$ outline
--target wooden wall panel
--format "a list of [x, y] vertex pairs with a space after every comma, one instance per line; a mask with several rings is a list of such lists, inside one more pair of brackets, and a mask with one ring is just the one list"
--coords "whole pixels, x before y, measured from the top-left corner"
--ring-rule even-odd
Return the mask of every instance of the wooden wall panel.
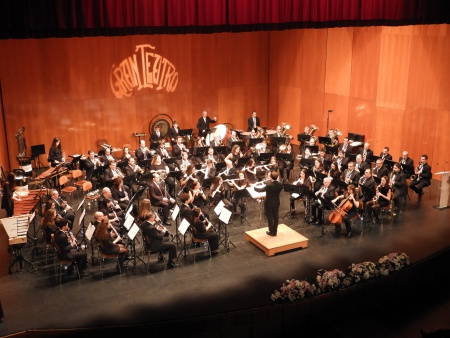
[[[432, 167], [432, 171], [433, 173], [450, 170], [450, 160], [449, 143], [448, 141], [450, 133], [450, 110], [445, 111], [438, 111], [437, 114], [436, 119], [435, 140], [433, 149], [433, 153], [429, 152], [428, 154], [431, 159], [430, 164]], [[432, 178], [439, 178], [436, 175]]]
[[[427, 154], [430, 158], [430, 162], [434, 161], [431, 157], [434, 151], [434, 146], [436, 138], [437, 115], [435, 111], [426, 108], [418, 107], [407, 107], [404, 114], [402, 133], [403, 149], [408, 150], [409, 156], [413, 158], [416, 165], [422, 154]], [[439, 140], [447, 144], [449, 144], [448, 138]]]
[[[342, 132], [343, 136], [339, 137], [339, 141], [342, 142], [344, 136], [348, 135], [348, 125], [349, 95], [339, 95], [327, 93], [326, 92], [324, 101], [325, 113], [321, 122], [325, 129], [319, 135], [325, 135], [327, 123], [327, 119], [329, 119], [328, 124], [328, 128], [335, 130], [337, 129]], [[330, 109], [334, 111], [329, 114], [329, 118], [327, 112]]]
[[375, 123], [375, 136], [371, 148], [377, 156], [383, 149], [387, 145], [390, 149], [390, 153], [395, 161], [398, 160], [404, 149], [402, 148], [403, 144], [403, 131], [401, 127], [403, 125], [404, 111], [396, 109], [381, 107], [377, 107]]
[[326, 93], [329, 93], [349, 96], [352, 56], [353, 32], [353, 28], [335, 28], [328, 30], [327, 46], [326, 75], [325, 89]]
[[376, 99], [376, 94], [379, 69], [379, 60], [381, 33], [381, 27], [363, 27], [363, 28], [354, 28], [351, 78], [350, 96], [359, 98], [372, 100]]
[[307, 31], [307, 34], [304, 34], [302, 41], [303, 42], [302, 49], [302, 59], [301, 86], [306, 89], [319, 92], [324, 92], [324, 88], [326, 72], [327, 42], [327, 30], [318, 30], [315, 29]]
[[449, 111], [450, 103], [450, 95], [448, 95], [450, 92], [450, 32], [450, 25], [443, 25], [443, 29], [445, 29], [445, 34], [444, 55], [442, 69], [440, 80], [440, 84], [438, 89], [439, 95], [439, 99], [438, 110], [445, 110]]
[[407, 104], [410, 106], [416, 106], [434, 109], [438, 109], [439, 95], [439, 88], [442, 71], [444, 55], [445, 37], [440, 34], [439, 25], [434, 32], [434, 35], [430, 29], [424, 31], [419, 27], [415, 27], [411, 45], [411, 54], [410, 73], [408, 85], [408, 95]]
[[375, 124], [377, 116], [377, 111], [376, 107], [375, 100], [366, 100], [359, 98], [349, 97], [348, 120], [348, 131], [353, 133], [357, 133], [365, 135], [365, 141], [368, 142], [372, 145], [374, 143], [375, 133]]
[[[281, 126], [283, 122], [288, 124], [292, 127], [293, 126], [299, 126], [300, 120], [301, 111], [300, 107], [301, 99], [301, 89], [289, 86], [289, 87], [280, 86], [280, 95], [279, 93], [280, 102], [279, 106], [280, 108], [277, 115], [278, 119], [277, 123], [270, 127]], [[296, 139], [296, 133], [291, 129], [288, 133], [293, 136], [295, 135], [295, 141]]]
[[410, 65], [411, 42], [412, 30], [410, 25], [405, 27], [383, 27], [381, 37], [379, 74], [377, 90], [377, 106], [387, 108], [404, 110], [406, 106], [407, 88]]

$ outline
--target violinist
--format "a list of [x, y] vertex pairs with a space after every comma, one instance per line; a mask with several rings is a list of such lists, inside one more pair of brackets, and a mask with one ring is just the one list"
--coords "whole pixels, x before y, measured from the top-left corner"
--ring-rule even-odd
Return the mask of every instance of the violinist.
[[235, 189], [232, 199], [233, 207], [233, 212], [236, 213], [237, 211], [237, 206], [239, 206], [241, 213], [239, 217], [246, 218], [246, 204], [248, 197], [248, 192], [246, 188], [251, 185], [247, 178], [244, 171], [240, 171], [238, 174], [238, 179], [231, 181], [231, 183]]
[[195, 238], [207, 239], [212, 255], [215, 255], [219, 253], [218, 248], [219, 250], [219, 236], [212, 228], [212, 227], [208, 221], [208, 218], [203, 214], [199, 208], [194, 207], [192, 214], [192, 218], [193, 220], [192, 225]]
[[[299, 178], [292, 183], [292, 185], [302, 186], [306, 188], [307, 190], [311, 190], [312, 186], [311, 180], [309, 176], [308, 177], [307, 169], [301, 169], [300, 171]], [[303, 197], [301, 193], [292, 193], [290, 199], [290, 208], [292, 215], [295, 215], [295, 201]], [[305, 210], [306, 208], [306, 198], [302, 199], [305, 206]]]
[[[356, 187], [352, 184], [347, 186], [347, 191], [342, 195], [337, 196], [336, 198], [331, 201], [335, 204], [338, 200], [343, 199], [336, 210], [331, 213], [329, 217], [331, 223], [335, 225], [335, 231], [340, 233], [341, 227], [341, 223], [343, 219], [347, 232], [347, 237], [351, 237], [352, 235], [351, 221], [358, 213], [359, 207], [361, 202], [358, 199], [358, 194], [356, 191]], [[346, 215], [342, 216], [340, 209]]]
[[376, 195], [372, 200], [365, 203], [365, 209], [367, 217], [372, 220], [373, 223], [378, 223], [379, 221], [378, 216], [381, 208], [389, 205], [392, 197], [392, 190], [389, 186], [388, 182], [389, 178], [386, 176], [381, 177], [381, 182], [376, 188]]
[[310, 222], [319, 225], [323, 225], [323, 209], [330, 206], [323, 204], [319, 197], [323, 199], [326, 203], [331, 202], [335, 195], [335, 188], [330, 185], [332, 180], [330, 177], [325, 177], [323, 180], [323, 184], [320, 189], [314, 194], [319, 198], [311, 203], [311, 213], [312, 217]]

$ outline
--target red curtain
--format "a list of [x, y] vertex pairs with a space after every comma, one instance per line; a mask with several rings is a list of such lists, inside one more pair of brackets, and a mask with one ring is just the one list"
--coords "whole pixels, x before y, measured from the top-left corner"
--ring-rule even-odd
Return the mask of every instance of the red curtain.
[[0, 6], [0, 38], [18, 38], [62, 36], [109, 35], [167, 33], [176, 33], [253, 30], [258, 29], [280, 29], [310, 27], [327, 27], [344, 26], [422, 24], [429, 23], [450, 23], [450, 1], [446, 0], [5, 0]]

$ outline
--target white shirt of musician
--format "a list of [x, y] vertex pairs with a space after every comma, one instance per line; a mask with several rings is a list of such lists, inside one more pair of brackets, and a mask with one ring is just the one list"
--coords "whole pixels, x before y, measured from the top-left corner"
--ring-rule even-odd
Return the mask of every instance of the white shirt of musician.
[[256, 119], [257, 118], [253, 117], [253, 128], [256, 128]]

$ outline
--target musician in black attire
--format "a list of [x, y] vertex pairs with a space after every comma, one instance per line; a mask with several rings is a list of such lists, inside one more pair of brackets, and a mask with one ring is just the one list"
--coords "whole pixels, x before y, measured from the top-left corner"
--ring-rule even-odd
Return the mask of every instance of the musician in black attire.
[[399, 163], [402, 165], [406, 165], [407, 166], [415, 168], [414, 167], [414, 161], [413, 159], [409, 157], [409, 153], [407, 151], [403, 151], [402, 154], [399, 159]]
[[207, 239], [212, 255], [215, 255], [219, 253], [218, 248], [219, 250], [219, 236], [208, 224], [208, 220], [202, 212], [199, 207], [194, 207], [192, 213], [192, 217], [193, 221], [192, 226], [194, 233], [195, 238], [203, 239]]
[[152, 181], [149, 185], [149, 192], [150, 196], [151, 204], [158, 207], [161, 207], [163, 211], [163, 224], [167, 226], [172, 225], [168, 221], [170, 214], [170, 209], [175, 206], [175, 201], [169, 194], [166, 190], [165, 186], [161, 182], [159, 173], [153, 173], [153, 177]]
[[[327, 202], [331, 202], [334, 197], [335, 199], [335, 188], [331, 185], [332, 179], [331, 177], [325, 177], [323, 180], [323, 184], [319, 190], [315, 192], [315, 196], [323, 198]], [[323, 225], [323, 209], [328, 207], [321, 202], [319, 198], [311, 203], [311, 213], [312, 217], [310, 222], [319, 225]]]
[[121, 271], [124, 262], [128, 255], [129, 251], [123, 243], [118, 243], [118, 238], [113, 230], [110, 226], [109, 222], [107, 218], [103, 218], [97, 225], [94, 235], [101, 248], [101, 250], [104, 254], [111, 255], [118, 255], [119, 264], [116, 268]]
[[384, 162], [384, 160], [388, 160], [390, 161], [392, 160], [392, 156], [389, 153], [389, 147], [386, 146], [382, 149], [384, 150], [380, 153], [380, 157]]
[[198, 129], [198, 133], [199, 137], [206, 137], [209, 131], [211, 122], [212, 123], [215, 123], [217, 120], [216, 116], [212, 119], [209, 117], [207, 111], [203, 111], [202, 113], [202, 117], [200, 118], [199, 119], [196, 126]]
[[376, 160], [376, 162], [375, 166], [373, 170], [373, 176], [378, 177], [380, 178], [384, 176], [388, 176], [389, 172], [389, 169], [384, 166], [383, 162], [384, 161], [380, 158]]
[[372, 176], [371, 169], [366, 169], [363, 176], [360, 179], [359, 184], [360, 188], [362, 186], [366, 188], [366, 189], [361, 188], [360, 195], [360, 199], [362, 202], [366, 202], [372, 200], [375, 195], [375, 187], [376, 183], [373, 177]]
[[341, 180], [348, 184], [350, 184], [357, 185], [359, 181], [360, 176], [360, 172], [357, 170], [355, 170], [355, 164], [353, 161], [349, 161], [351, 162], [348, 162], [348, 168], [344, 170], [343, 174], [342, 172]]
[[7, 179], [2, 183], [2, 202], [1, 204], [3, 209], [5, 209], [7, 213], [7, 217], [9, 217], [13, 216], [14, 212], [14, 189], [16, 185], [15, 179], [15, 175], [12, 171], [7, 175]]
[[339, 149], [343, 151], [344, 155], [344, 157], [348, 159], [350, 154], [352, 154], [353, 150], [353, 147], [350, 145], [348, 137], [346, 137], [342, 140], [344, 141], [339, 145]]
[[366, 216], [370, 219], [372, 218], [373, 223], [378, 223], [379, 221], [378, 215], [380, 211], [380, 208], [385, 207], [389, 205], [392, 197], [392, 190], [389, 186], [388, 182], [389, 178], [386, 176], [381, 177], [381, 182], [376, 188], [376, 196], [372, 200], [365, 203], [365, 208]]
[[168, 130], [167, 137], [168, 135], [170, 139], [173, 143], [176, 142], [177, 136], [178, 138], [179, 129], [177, 121], [174, 120], [173, 123], [172, 127]]
[[55, 137], [52, 142], [52, 144], [49, 150], [48, 161], [50, 162], [51, 166], [51, 167], [55, 167], [59, 164], [65, 162], [65, 157], [64, 159], [63, 154], [61, 146], [61, 142], [59, 138]]
[[[396, 210], [401, 210], [401, 203], [402, 199], [406, 197], [407, 194], [406, 175], [402, 172], [400, 163], [394, 163], [393, 170], [390, 175], [389, 182], [389, 186], [393, 189], [394, 195], [394, 205]], [[393, 217], [397, 215], [394, 210]]]
[[75, 217], [74, 211], [73, 210], [69, 204], [60, 197], [58, 190], [54, 189], [52, 190], [51, 191], [51, 195], [50, 199], [55, 202], [55, 208], [57, 212], [57, 214], [68, 221], [68, 225], [70, 229], [71, 230], [72, 230]]
[[179, 158], [182, 156], [182, 152], [189, 152], [189, 148], [188, 150], [183, 142], [183, 137], [181, 136], [177, 136], [176, 141], [177, 142], [173, 144], [172, 149], [172, 153], [173, 157]]
[[[337, 196], [332, 202], [336, 204], [338, 200], [343, 198], [347, 199], [347, 202], [351, 203], [351, 208], [347, 209], [346, 213], [343, 219], [347, 232], [347, 237], [351, 237], [352, 235], [351, 221], [358, 213], [361, 202], [358, 199], [358, 195], [356, 192], [356, 188], [352, 183], [347, 187], [347, 191], [342, 195]], [[340, 225], [336, 225], [336, 232], [340, 232]]]
[[266, 231], [267, 235], [272, 236], [277, 236], [278, 223], [279, 219], [280, 194], [283, 189], [283, 185], [278, 179], [279, 174], [278, 171], [272, 171], [270, 174], [270, 182], [264, 186], [261, 187], [255, 186], [254, 190], [258, 192], [266, 192], [266, 195], [264, 205], [265, 211], [267, 218], [269, 231]]
[[135, 151], [135, 155], [138, 161], [142, 161], [151, 159], [151, 158], [155, 152], [154, 150], [150, 150], [146, 145], [145, 139], [140, 141], [140, 146]]
[[371, 168], [370, 164], [363, 160], [363, 155], [359, 154], [356, 156], [355, 169], [359, 171], [361, 177], [363, 175], [366, 169]]
[[365, 162], [370, 165], [373, 154], [373, 152], [370, 148], [370, 144], [367, 142], [365, 142], [363, 148], [362, 148], [358, 150], [358, 154], [361, 154], [363, 162]]
[[90, 181], [92, 184], [92, 189], [97, 189], [97, 186], [98, 178], [95, 171], [101, 164], [100, 160], [97, 158], [95, 158], [95, 154], [93, 150], [88, 150], [88, 156], [87, 158], [83, 160], [83, 163], [86, 174], [86, 180]]
[[256, 127], [260, 127], [260, 121], [259, 117], [255, 116], [257, 115], [256, 111], [253, 111], [251, 116], [252, 117], [248, 118], [248, 126], [247, 131], [253, 131], [251, 130], [258, 128]]
[[155, 125], [153, 132], [152, 132], [150, 137], [149, 140], [152, 143], [157, 143], [162, 140], [164, 139], [160, 130], [160, 126], [159, 125]]
[[431, 185], [431, 180], [432, 175], [431, 166], [427, 162], [428, 156], [425, 154], [423, 154], [420, 159], [420, 163], [415, 170], [415, 180], [411, 179], [410, 186], [408, 187], [418, 194], [419, 201], [422, 197], [423, 193], [423, 188]]
[[[70, 237], [69, 232], [70, 231], [67, 219], [61, 218], [55, 222], [58, 229], [54, 235], [54, 241], [60, 250], [61, 254], [60, 258], [63, 259], [70, 260], [75, 259], [77, 266], [79, 270], [80, 276], [87, 276], [91, 274], [85, 271], [87, 264], [87, 253], [83, 251], [78, 251], [78, 246], [76, 242]], [[70, 266], [68, 270], [69, 275], [73, 270], [73, 266]]]
[[176, 244], [170, 241], [168, 236], [168, 232], [161, 226], [156, 224], [155, 215], [152, 211], [147, 211], [142, 216], [144, 220], [141, 226], [142, 233], [147, 239], [147, 249], [152, 251], [159, 252], [169, 251], [169, 260], [167, 266], [170, 267], [177, 267], [180, 265], [176, 263], [177, 251]]
[[98, 199], [98, 211], [100, 211], [106, 216], [107, 216], [111, 224], [115, 228], [118, 233], [123, 233], [124, 230], [122, 228], [125, 220], [125, 216], [118, 203], [113, 200], [111, 189], [107, 187], [102, 189], [102, 193]]
[[181, 195], [180, 199], [182, 203], [180, 207], [180, 219], [186, 219], [192, 226], [192, 207], [193, 197], [191, 192], [186, 192]]

